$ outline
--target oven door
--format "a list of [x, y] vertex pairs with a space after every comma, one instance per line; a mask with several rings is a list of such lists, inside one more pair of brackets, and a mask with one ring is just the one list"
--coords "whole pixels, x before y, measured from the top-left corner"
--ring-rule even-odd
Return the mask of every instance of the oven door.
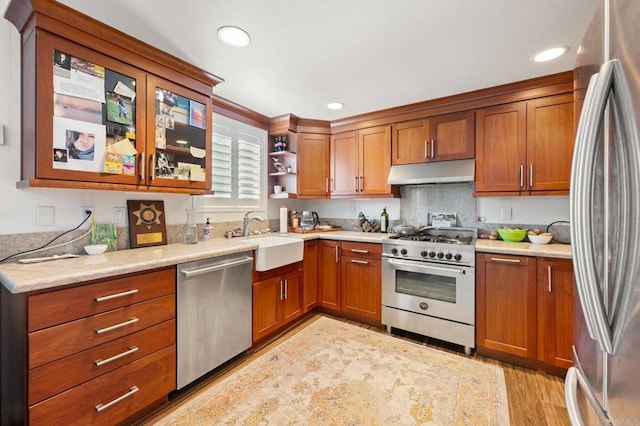
[[471, 267], [438, 264], [416, 261], [410, 261], [395, 259], [384, 259], [382, 269], [382, 304], [389, 307], [473, 325], [475, 321], [475, 269]]

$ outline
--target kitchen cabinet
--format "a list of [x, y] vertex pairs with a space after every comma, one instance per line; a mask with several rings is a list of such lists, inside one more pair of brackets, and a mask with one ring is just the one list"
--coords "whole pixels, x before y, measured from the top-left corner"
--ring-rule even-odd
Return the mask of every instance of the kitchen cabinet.
[[543, 195], [568, 194], [574, 138], [573, 109], [573, 99], [571, 93], [502, 105], [481, 109], [476, 112], [476, 195]]
[[350, 197], [367, 196], [392, 196], [392, 187], [386, 183], [391, 165], [391, 126], [379, 126], [351, 132], [346, 132], [332, 135], [330, 152], [331, 158], [331, 197], [338, 197], [346, 196]]
[[18, 187], [48, 187], [189, 193], [198, 194], [209, 192], [211, 185], [211, 162], [212, 88], [220, 80], [198, 69], [58, 3], [42, 7], [39, 3], [26, 0], [12, 0], [6, 16], [23, 33], [22, 42], [22, 172]]
[[478, 253], [476, 265], [476, 346], [479, 354], [501, 358], [507, 361], [533, 368], [537, 367], [566, 369], [572, 365], [573, 272], [571, 260], [553, 259], [497, 254]]
[[[125, 421], [151, 406], [167, 400], [168, 394], [176, 388], [175, 284], [175, 267], [161, 269], [102, 280], [64, 289], [32, 294], [3, 295], [3, 329], [11, 328], [14, 334], [11, 339], [12, 352], [3, 354], [3, 365], [12, 367], [3, 370], [3, 423], [68, 424], [72, 421], [85, 424], [113, 424]], [[3, 336], [3, 344], [7, 343], [7, 336]]]
[[574, 279], [572, 263], [570, 260], [538, 258], [538, 291], [540, 319], [538, 334], [544, 337], [540, 340], [538, 358], [547, 364], [566, 369], [572, 366], [573, 355], [572, 351], [573, 339], [573, 283]]
[[318, 287], [319, 241], [317, 240], [304, 241], [303, 270], [303, 312], [308, 312], [317, 306], [318, 302]]
[[329, 193], [330, 156], [329, 153], [330, 147], [329, 136], [324, 134], [298, 133], [298, 198], [326, 198]]
[[341, 247], [342, 252], [341, 267], [341, 310], [346, 313], [378, 322], [381, 322], [381, 244], [342, 242]]
[[319, 240], [319, 270], [318, 275], [319, 293], [319, 306], [336, 311], [340, 311], [340, 242], [331, 240]]
[[367, 243], [327, 241], [320, 241], [319, 305], [335, 313], [342, 314], [354, 319], [376, 324], [380, 324], [381, 316], [381, 244]]
[[476, 265], [476, 347], [483, 347], [522, 357], [536, 359], [536, 328], [537, 314], [536, 291], [536, 261], [535, 257], [489, 254], [478, 254]]
[[258, 272], [253, 285], [253, 339], [254, 343], [278, 330], [303, 314], [303, 287], [302, 262], [297, 263], [270, 271]]
[[475, 149], [475, 116], [473, 111], [467, 111], [431, 117], [426, 119], [394, 124], [392, 128], [392, 164], [397, 165], [473, 158]]

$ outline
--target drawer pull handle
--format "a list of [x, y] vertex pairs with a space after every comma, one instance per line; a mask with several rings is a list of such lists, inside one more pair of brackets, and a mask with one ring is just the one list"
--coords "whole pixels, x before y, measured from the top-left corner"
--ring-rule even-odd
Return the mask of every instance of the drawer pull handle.
[[351, 249], [351, 252], [358, 253], [366, 254], [370, 252], [368, 250], [358, 249]]
[[367, 261], [352, 259], [351, 261], [352, 263], [363, 264], [367, 264], [368, 266], [369, 262]]
[[131, 289], [133, 290], [129, 290], [122, 292], [106, 296], [96, 297], [95, 296], [95, 301], [97, 302], [101, 302], [121, 297], [123, 297], [137, 293], [140, 290], [136, 289]]
[[99, 404], [95, 406], [96, 412], [100, 412], [127, 398], [139, 391], [139, 389], [136, 385], [130, 388], [130, 389], [127, 393], [105, 404]]
[[491, 261], [509, 263], [519, 263], [521, 262], [520, 259], [513, 259], [497, 258], [493, 258], [492, 256]]
[[116, 355], [104, 360], [98, 360], [94, 361], [95, 365], [99, 367], [106, 364], [134, 353], [139, 350], [139, 348], [135, 346], [131, 346], [128, 350], [117, 355]]
[[100, 329], [95, 330], [97, 334], [101, 334], [120, 328], [124, 327], [128, 325], [133, 324], [139, 321], [139, 319], [135, 317], [127, 321], [107, 327]]

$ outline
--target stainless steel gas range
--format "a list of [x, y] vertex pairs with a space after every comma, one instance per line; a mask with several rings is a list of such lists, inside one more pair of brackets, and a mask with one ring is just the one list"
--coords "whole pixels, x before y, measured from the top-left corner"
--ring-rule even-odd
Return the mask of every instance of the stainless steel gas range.
[[400, 236], [394, 235], [384, 239], [382, 243], [382, 322], [390, 333], [393, 327], [464, 346], [465, 353], [470, 354], [475, 345], [475, 260], [474, 245], [477, 238], [477, 229], [452, 227], [428, 229], [411, 236]]

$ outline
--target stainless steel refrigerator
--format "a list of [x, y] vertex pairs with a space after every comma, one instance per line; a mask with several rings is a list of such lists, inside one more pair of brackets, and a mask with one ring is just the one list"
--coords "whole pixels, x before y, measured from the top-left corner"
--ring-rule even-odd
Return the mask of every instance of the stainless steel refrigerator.
[[574, 309], [574, 367], [570, 368], [565, 379], [565, 397], [569, 416], [573, 425], [587, 424], [640, 425], [640, 140], [638, 136], [640, 129], [640, 0], [603, 0], [583, 39], [576, 61], [574, 82], [576, 106], [579, 117], [572, 169], [570, 199], [571, 235], [576, 287]]

